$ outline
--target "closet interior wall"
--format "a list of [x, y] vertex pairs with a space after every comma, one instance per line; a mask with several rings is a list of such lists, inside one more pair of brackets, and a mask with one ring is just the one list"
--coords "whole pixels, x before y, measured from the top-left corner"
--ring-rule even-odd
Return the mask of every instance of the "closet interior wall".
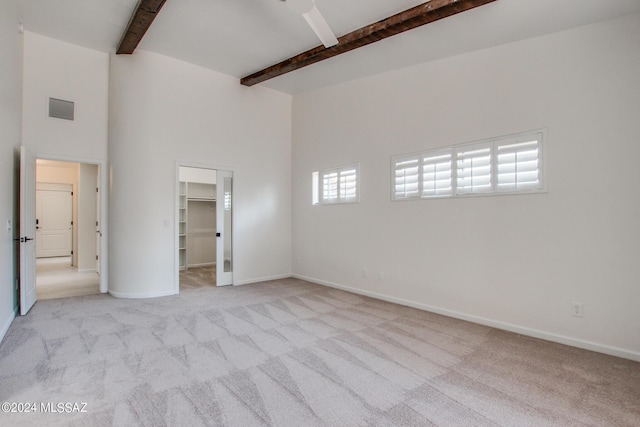
[[216, 261], [216, 185], [211, 183], [180, 181], [179, 220], [179, 233], [180, 269], [215, 265]]

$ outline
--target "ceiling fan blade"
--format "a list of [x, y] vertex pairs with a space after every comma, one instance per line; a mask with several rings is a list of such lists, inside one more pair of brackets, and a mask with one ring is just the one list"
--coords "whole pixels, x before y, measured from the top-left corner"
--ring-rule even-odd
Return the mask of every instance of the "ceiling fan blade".
[[331, 29], [315, 5], [315, 0], [284, 0], [291, 11], [302, 15], [324, 45], [327, 48], [337, 45], [338, 41]]
[[324, 45], [327, 48], [334, 46], [338, 44], [338, 40], [320, 12], [314, 5], [310, 11], [302, 14], [302, 15]]

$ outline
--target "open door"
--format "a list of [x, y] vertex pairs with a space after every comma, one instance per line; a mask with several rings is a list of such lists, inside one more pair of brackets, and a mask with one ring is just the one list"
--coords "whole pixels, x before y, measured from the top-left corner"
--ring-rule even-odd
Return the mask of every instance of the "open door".
[[97, 167], [96, 188], [96, 271], [99, 276], [101, 273], [100, 266], [101, 268], [101, 255], [100, 251], [101, 247], [101, 240], [102, 236], [101, 227], [101, 186], [101, 170], [100, 166]]
[[216, 246], [216, 286], [232, 285], [233, 280], [232, 274], [233, 270], [232, 247], [232, 216], [233, 208], [232, 187], [233, 179], [231, 171], [227, 171], [217, 170], [217, 183], [216, 187], [217, 195], [217, 203], [216, 212], [217, 218], [216, 225], [217, 229], [216, 236], [217, 241]]
[[20, 311], [21, 315], [25, 315], [35, 303], [37, 298], [36, 288], [35, 249], [35, 233], [36, 187], [35, 183], [36, 177], [36, 164], [35, 157], [26, 147], [22, 146], [21, 151], [20, 186], [20, 290]]

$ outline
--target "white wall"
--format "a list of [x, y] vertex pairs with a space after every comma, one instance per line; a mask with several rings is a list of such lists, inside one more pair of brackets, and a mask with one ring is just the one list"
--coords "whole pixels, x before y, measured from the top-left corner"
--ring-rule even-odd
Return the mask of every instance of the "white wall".
[[[14, 317], [17, 304], [15, 281], [17, 276], [14, 261], [17, 257], [17, 246], [12, 239], [18, 236], [17, 223], [18, 172], [19, 164], [16, 154], [21, 142], [22, 80], [22, 56], [23, 44], [22, 35], [18, 33], [19, 13], [19, 2], [14, 0], [0, 2], [0, 169], [0, 341], [4, 336]], [[12, 230], [7, 230], [7, 221], [11, 221]]]
[[176, 60], [140, 50], [131, 56], [111, 56], [110, 128], [109, 152], [111, 185], [110, 194], [110, 292], [117, 296], [139, 297], [174, 294], [177, 276], [175, 232], [177, 164], [234, 170], [234, 284], [245, 283], [266, 278], [288, 276], [291, 270], [291, 97], [265, 88], [246, 88], [233, 78]]
[[[108, 101], [109, 97], [109, 54], [81, 47], [27, 31], [25, 31], [24, 40], [23, 142], [37, 158], [69, 161], [101, 165], [102, 182], [107, 184]], [[49, 97], [75, 101], [75, 121], [48, 118], [48, 101]], [[101, 262], [103, 266], [108, 262], [107, 243], [109, 221], [105, 212], [102, 217]], [[108, 276], [105, 268], [100, 275], [101, 291], [106, 292]], [[101, 209], [107, 209], [107, 192], [101, 192]]]
[[[27, 31], [25, 31], [24, 71], [23, 142], [38, 157], [82, 161], [86, 162], [107, 160], [107, 148], [109, 59], [108, 54], [66, 43]], [[48, 97], [75, 101], [75, 121], [56, 119], [48, 117]]]
[[[293, 165], [293, 270], [297, 276], [524, 333], [640, 360], [640, 261], [640, 200], [639, 185], [640, 131], [640, 14], [472, 53], [294, 96]], [[390, 156], [530, 130], [548, 128], [548, 194], [390, 202]], [[315, 170], [353, 163], [361, 162], [361, 203], [349, 205], [311, 206], [311, 173]], [[572, 300], [584, 303], [584, 318], [570, 315]]]

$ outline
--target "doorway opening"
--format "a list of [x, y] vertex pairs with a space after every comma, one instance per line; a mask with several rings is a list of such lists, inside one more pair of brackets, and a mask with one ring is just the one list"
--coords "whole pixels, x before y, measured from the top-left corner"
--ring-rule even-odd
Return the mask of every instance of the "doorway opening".
[[99, 165], [81, 163], [36, 159], [35, 245], [36, 269], [35, 283], [38, 300], [94, 294], [100, 293], [100, 169]]
[[196, 288], [211, 286], [222, 286], [232, 284], [232, 208], [231, 204], [232, 184], [232, 173], [228, 171], [187, 166], [178, 166], [176, 228], [176, 253], [178, 277], [177, 279], [178, 289]]

